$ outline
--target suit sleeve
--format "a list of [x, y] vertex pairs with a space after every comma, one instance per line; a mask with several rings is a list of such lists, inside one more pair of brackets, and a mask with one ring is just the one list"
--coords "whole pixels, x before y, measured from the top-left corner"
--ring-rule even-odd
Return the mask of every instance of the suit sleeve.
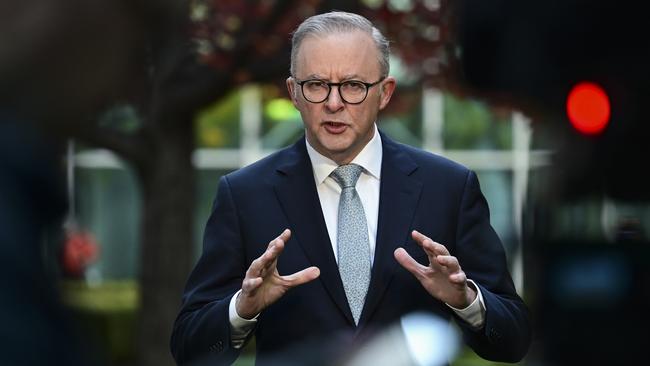
[[473, 329], [463, 321], [458, 322], [462, 330], [466, 343], [480, 356], [490, 360], [510, 362], [516, 362], [525, 356], [530, 344], [531, 336], [530, 316], [527, 307], [517, 294], [508, 270], [505, 254], [501, 241], [490, 224], [488, 205], [480, 189], [477, 177], [474, 172], [468, 171], [459, 211], [456, 238], [456, 255], [467, 277], [475, 281], [481, 289], [486, 307], [486, 316], [484, 327], [478, 330]]
[[238, 216], [227, 176], [223, 176], [220, 180], [212, 211], [205, 228], [202, 255], [189, 277], [183, 296], [182, 308], [175, 322], [171, 339], [171, 351], [178, 364], [185, 364], [199, 360], [212, 364], [231, 364], [239, 355], [239, 350], [232, 347], [228, 311], [230, 299], [240, 288], [246, 270], [244, 252]]

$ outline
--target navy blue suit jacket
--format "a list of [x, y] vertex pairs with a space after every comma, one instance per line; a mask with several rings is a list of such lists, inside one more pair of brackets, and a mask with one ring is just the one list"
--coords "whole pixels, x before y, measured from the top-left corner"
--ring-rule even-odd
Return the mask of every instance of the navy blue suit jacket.
[[320, 205], [310, 161], [303, 137], [293, 145], [249, 166], [221, 177], [212, 213], [205, 228], [203, 252], [187, 283], [182, 308], [175, 323], [171, 343], [172, 352], [179, 364], [207, 355], [226, 363], [233, 362], [239, 351], [231, 347], [228, 308], [231, 297], [241, 286], [245, 273], [251, 262], [264, 252], [269, 242], [287, 228], [292, 229], [292, 235], [278, 261], [279, 274], [288, 274], [316, 265], [321, 273], [318, 279], [291, 290], [277, 302], [262, 312], [255, 330], [258, 363], [264, 361], [264, 357], [289, 347], [297, 342], [347, 331], [357, 335], [395, 322], [403, 315], [416, 310], [424, 310], [448, 319], [456, 316], [446, 305], [430, 296], [416, 279], [395, 261], [393, 251], [402, 246], [419, 262], [428, 263], [425, 253], [410, 237], [411, 230], [416, 230], [446, 246], [452, 255], [456, 256], [468, 277], [476, 282], [481, 289], [486, 305], [486, 320], [483, 329], [474, 330], [462, 320], [457, 320], [466, 341], [480, 356], [493, 360], [517, 361], [526, 353], [531, 338], [528, 310], [516, 293], [508, 271], [502, 244], [490, 224], [488, 207], [474, 172], [449, 160], [393, 141], [382, 134], [383, 154], [376, 248], [369, 289], [359, 325], [356, 329], [345, 295]]

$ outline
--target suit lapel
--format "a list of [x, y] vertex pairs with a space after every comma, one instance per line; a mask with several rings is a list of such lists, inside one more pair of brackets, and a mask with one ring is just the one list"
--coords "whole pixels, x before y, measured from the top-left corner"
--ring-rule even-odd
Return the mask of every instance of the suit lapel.
[[410, 237], [410, 231], [413, 218], [419, 199], [422, 186], [421, 182], [410, 176], [419, 167], [404, 151], [399, 145], [381, 134], [383, 145], [383, 153], [381, 175], [379, 211], [375, 253], [369, 289], [360, 321], [360, 325], [365, 324], [375, 310], [392, 278], [397, 263], [394, 257], [393, 253], [396, 248], [405, 244]]
[[330, 241], [316, 189], [311, 162], [307, 153], [304, 138], [301, 138], [289, 151], [289, 155], [284, 164], [277, 168], [278, 176], [274, 186], [277, 197], [288, 219], [293, 236], [302, 248], [311, 264], [320, 268], [320, 280], [332, 299], [350, 323], [354, 323], [344, 291]]

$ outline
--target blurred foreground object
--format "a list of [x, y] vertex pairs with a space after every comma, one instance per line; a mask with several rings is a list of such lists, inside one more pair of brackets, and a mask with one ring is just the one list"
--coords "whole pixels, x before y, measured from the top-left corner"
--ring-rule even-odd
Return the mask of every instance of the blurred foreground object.
[[425, 313], [411, 313], [402, 317], [400, 322], [384, 329], [359, 348], [358, 350], [345, 365], [350, 366], [363, 366], [367, 365], [382, 366], [438, 366], [448, 364], [457, 354], [460, 344], [460, 338], [456, 329], [451, 327], [450, 323], [433, 315]]
[[623, 365], [648, 364], [650, 356], [647, 352], [647, 310], [650, 306], [650, 278], [647, 269], [650, 252], [650, 242], [633, 242], [601, 243], [557, 240], [559, 241], [538, 243], [538, 278], [537, 285], [540, 291], [535, 307], [538, 312], [538, 333], [542, 340], [539, 356], [544, 365]]
[[45, 241], [46, 234], [60, 226], [65, 210], [64, 189], [53, 160], [56, 154], [51, 145], [34, 131], [32, 125], [27, 121], [16, 118], [0, 107], [0, 322], [2, 326], [0, 330], [0, 365], [82, 365], [81, 346], [73, 335], [67, 314], [59, 303], [51, 267], [55, 250], [49, 246], [55, 243]]
[[[473, 89], [494, 99], [507, 100], [531, 115], [537, 124], [534, 128], [548, 130], [558, 150], [554, 187], [565, 197], [583, 197], [595, 193], [626, 200], [650, 200], [650, 176], [643, 171], [646, 156], [650, 155], [650, 125], [647, 121], [646, 100], [650, 93], [650, 45], [647, 40], [647, 19], [641, 3], [629, 0], [620, 2], [579, 0], [527, 1], [504, 0], [487, 2], [478, 0], [465, 0], [459, 16], [459, 36], [463, 73], [467, 84]], [[565, 108], [571, 88], [583, 81], [597, 84], [608, 94], [612, 109], [609, 124], [597, 133], [583, 133], [573, 127]]]
[[[543, 365], [576, 365], [647, 364], [647, 314], [650, 284], [650, 244], [645, 234], [650, 226], [650, 176], [645, 172], [650, 151], [650, 127], [646, 110], [650, 87], [650, 45], [647, 39], [647, 16], [640, 3], [629, 0], [616, 2], [579, 0], [527, 1], [503, 0], [495, 1], [465, 0], [459, 16], [459, 49], [465, 83], [470, 89], [491, 99], [514, 105], [533, 118], [535, 134], [546, 134], [554, 154], [553, 166], [532, 171], [524, 221], [527, 290], [535, 319], [536, 339], [529, 357]], [[576, 101], [571, 89], [591, 84], [588, 99]], [[630, 206], [630, 216], [612, 215], [616, 207]]]
[[90, 365], [92, 359], [98, 358], [85, 338], [78, 337], [67, 310], [59, 301], [58, 284], [61, 230], [66, 206], [61, 165], [63, 135], [85, 128], [96, 114], [128, 90], [140, 56], [141, 24], [137, 2], [101, 0], [55, 2], [44, 0], [0, 1], [0, 127], [0, 321], [3, 325], [0, 331], [0, 365]]

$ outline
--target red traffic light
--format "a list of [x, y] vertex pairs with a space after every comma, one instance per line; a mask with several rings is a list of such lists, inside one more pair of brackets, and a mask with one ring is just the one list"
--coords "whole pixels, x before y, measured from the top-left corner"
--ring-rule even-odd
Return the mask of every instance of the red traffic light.
[[599, 85], [589, 82], [581, 82], [573, 87], [568, 96], [566, 105], [568, 118], [572, 124], [579, 132], [590, 135], [602, 132], [609, 122], [611, 112], [609, 98], [604, 90]]

